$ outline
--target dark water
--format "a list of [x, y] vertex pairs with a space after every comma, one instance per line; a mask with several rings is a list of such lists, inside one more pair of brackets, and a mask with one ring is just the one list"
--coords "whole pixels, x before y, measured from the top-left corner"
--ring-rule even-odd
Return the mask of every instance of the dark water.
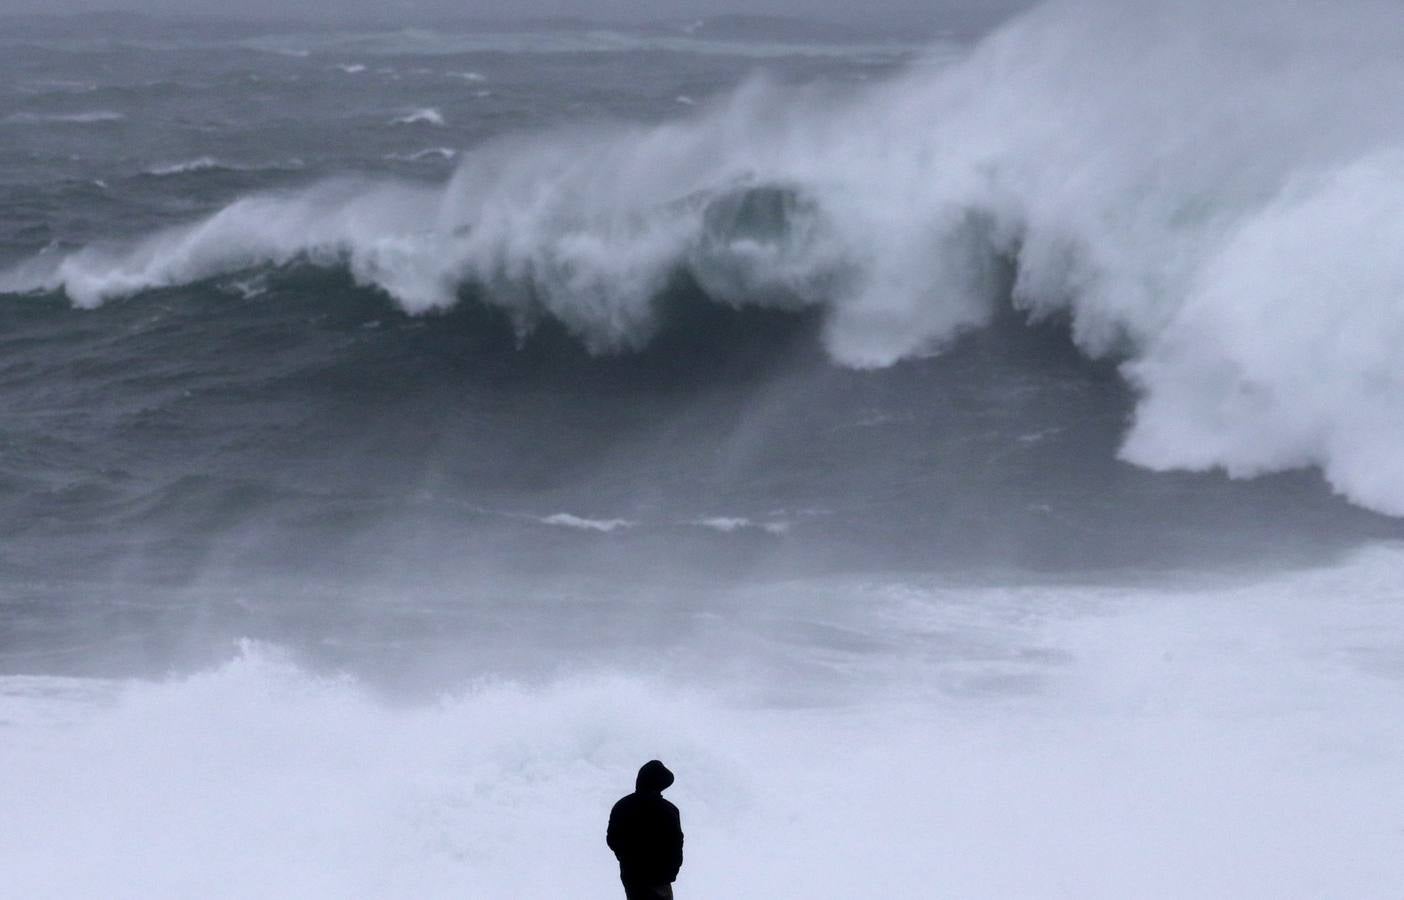
[[[236, 636], [257, 636], [314, 648], [366, 633], [487, 644], [526, 615], [554, 622], [552, 641], [574, 621], [633, 620], [635, 607], [617, 597], [665, 593], [703, 610], [715, 585], [802, 574], [886, 571], [1068, 578], [1320, 560], [1370, 539], [1401, 536], [1399, 525], [1336, 501], [1314, 473], [1232, 482], [1218, 475], [1151, 474], [1115, 460], [1134, 399], [1115, 365], [1078, 354], [1061, 321], [1032, 324], [1006, 306], [989, 328], [964, 336], [944, 354], [867, 372], [835, 366], [821, 349], [819, 313], [731, 308], [682, 275], [659, 297], [661, 330], [644, 348], [600, 356], [551, 320], [524, 336], [477, 291], [449, 311], [412, 316], [339, 270], [296, 261], [74, 309], [63, 292], [5, 296], [0, 304], [0, 602], [0, 665], [10, 671], [103, 671], [197, 663]], [[194, 220], [248, 193], [287, 190], [346, 174], [440, 185], [460, 152], [491, 137], [583, 120], [658, 121], [732, 87], [759, 68], [780, 81], [842, 85], [883, 77], [911, 55], [902, 47], [676, 44], [571, 33], [469, 37], [409, 32], [367, 35], [8, 39], [0, 68], [0, 257], [12, 262]]]

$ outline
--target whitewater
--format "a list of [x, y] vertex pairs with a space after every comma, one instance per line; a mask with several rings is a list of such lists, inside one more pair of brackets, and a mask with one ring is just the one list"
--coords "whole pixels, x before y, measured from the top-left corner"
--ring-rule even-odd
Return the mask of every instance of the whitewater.
[[645, 759], [668, 763], [687, 841], [679, 897], [1395, 897], [1404, 881], [1404, 523], [1404, 43], [1392, 3], [1051, 1], [984, 32], [915, 45], [869, 35], [737, 34], [734, 21], [619, 30], [188, 33], [148, 23], [140, 38], [0, 34], [0, 829], [4, 892], [25, 897], [611, 897], [620, 894], [603, 820]]
[[[11, 727], [0, 756], [8, 781], [3, 858], [10, 887], [22, 896], [344, 896], [615, 897], [613, 862], [602, 850], [602, 819], [640, 755], [658, 754], [683, 774], [670, 794], [683, 811], [687, 860], [677, 889], [693, 896], [871, 897], [913, 888], [925, 896], [1389, 897], [1404, 875], [1401, 677], [1400, 549], [1367, 553], [1342, 566], [1264, 582], [1166, 590], [1100, 587], [963, 590], [888, 580], [841, 587], [865, 608], [842, 623], [850, 642], [881, 642], [879, 660], [837, 645], [815, 662], [849, 699], [794, 702], [765, 687], [789, 676], [783, 665], [738, 679], [757, 647], [715, 646], [706, 670], [586, 671], [533, 683], [493, 679], [409, 707], [385, 699], [345, 676], [317, 676], [292, 664], [274, 647], [245, 644], [236, 660], [207, 673], [150, 684], [15, 676], [0, 681], [0, 715]], [[813, 583], [766, 586], [746, 599], [784, 607], [841, 586]]]

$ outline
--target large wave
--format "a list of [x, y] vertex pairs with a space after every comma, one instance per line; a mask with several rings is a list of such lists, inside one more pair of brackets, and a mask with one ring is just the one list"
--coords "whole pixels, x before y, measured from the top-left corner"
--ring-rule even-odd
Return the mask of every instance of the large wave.
[[1388, 4], [1072, 2], [1047, 4], [1009, 24], [950, 65], [926, 66], [857, 93], [754, 82], [695, 117], [659, 125], [599, 125], [499, 140], [466, 153], [446, 186], [340, 181], [241, 199], [206, 220], [143, 239], [40, 257], [0, 277], [0, 291], [63, 290], [78, 305], [251, 268], [306, 260], [343, 267], [414, 312], [448, 307], [469, 293], [508, 311], [520, 329], [553, 316], [599, 352], [639, 347], [657, 328], [658, 299], [679, 276], [691, 278], [718, 303], [823, 307], [827, 349], [844, 365], [881, 366], [936, 351], [964, 330], [981, 326], [1008, 299], [1032, 317], [1066, 316], [1083, 351], [1121, 359], [1141, 398], [1122, 451], [1128, 461], [1156, 468], [1222, 469], [1239, 476], [1315, 464], [1353, 502], [1404, 515], [1404, 352], [1404, 77], [1397, 14]]

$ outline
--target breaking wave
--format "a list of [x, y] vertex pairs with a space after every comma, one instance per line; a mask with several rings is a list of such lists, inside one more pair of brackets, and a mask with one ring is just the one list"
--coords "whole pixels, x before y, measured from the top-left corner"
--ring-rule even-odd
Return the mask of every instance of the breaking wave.
[[1074, 1], [1051, 3], [1017, 19], [950, 64], [924, 67], [857, 92], [752, 82], [726, 100], [664, 125], [589, 126], [499, 140], [463, 154], [457, 174], [443, 187], [344, 180], [240, 199], [207, 219], [127, 244], [95, 245], [64, 256], [42, 256], [0, 277], [0, 291], [64, 291], [78, 306], [251, 268], [307, 262], [345, 268], [413, 313], [449, 307], [469, 294], [506, 311], [523, 331], [549, 316], [600, 353], [638, 348], [658, 327], [658, 298], [682, 276], [719, 304], [822, 308], [826, 348], [839, 363], [867, 368], [935, 352], [1009, 302], [1032, 318], [1066, 316], [1078, 346], [1090, 356], [1119, 358], [1141, 398], [1121, 452], [1128, 461], [1153, 468], [1222, 469], [1239, 476], [1317, 465], [1337, 490], [1366, 507], [1404, 516], [1404, 256], [1404, 62], [1392, 7], [1370, 0], [1334, 5], [1268, 2], [1241, 9], [1200, 2], [1168, 5]]

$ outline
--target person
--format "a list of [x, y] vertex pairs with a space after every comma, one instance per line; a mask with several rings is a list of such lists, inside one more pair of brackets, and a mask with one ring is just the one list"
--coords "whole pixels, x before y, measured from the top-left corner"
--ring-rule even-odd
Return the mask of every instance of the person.
[[672, 884], [676, 879], [683, 860], [683, 837], [678, 809], [660, 794], [674, 782], [674, 775], [659, 760], [651, 760], [642, 766], [637, 775], [635, 791], [615, 802], [610, 814], [607, 832], [607, 844], [617, 857], [627, 900], [673, 900]]

